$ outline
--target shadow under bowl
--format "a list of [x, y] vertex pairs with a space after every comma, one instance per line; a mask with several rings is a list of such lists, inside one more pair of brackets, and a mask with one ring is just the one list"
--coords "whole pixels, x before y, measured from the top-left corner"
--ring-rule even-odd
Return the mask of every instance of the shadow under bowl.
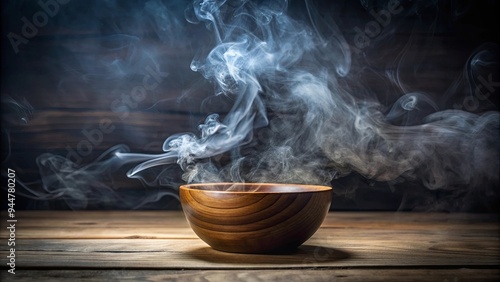
[[246, 253], [271, 253], [288, 251], [299, 246], [312, 236], [320, 226], [329, 210], [332, 197], [332, 188], [327, 186], [294, 184], [250, 183], [200, 183], [180, 186], [180, 198], [184, 214], [192, 229], [200, 238], [214, 249], [227, 252]]

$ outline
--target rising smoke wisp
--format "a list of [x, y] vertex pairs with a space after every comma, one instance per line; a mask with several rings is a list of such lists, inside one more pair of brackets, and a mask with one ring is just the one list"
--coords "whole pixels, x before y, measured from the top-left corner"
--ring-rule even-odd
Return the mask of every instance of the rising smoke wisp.
[[[86, 168], [72, 168], [67, 162], [52, 155], [42, 155], [37, 162], [44, 177], [44, 187], [52, 187], [54, 183], [46, 180], [55, 178], [59, 188], [75, 182], [73, 177], [60, 182], [60, 175], [79, 176], [78, 180], [88, 183], [104, 171], [114, 171], [117, 167], [135, 165], [128, 171], [127, 176], [140, 179], [151, 185], [175, 185], [164, 181], [165, 170], [178, 165], [183, 171], [183, 180], [187, 182], [265, 182], [325, 184], [355, 172], [366, 178], [384, 182], [402, 179], [417, 181], [429, 189], [479, 189], [483, 183], [499, 183], [499, 113], [495, 111], [472, 112], [445, 107], [431, 95], [407, 84], [398, 74], [398, 67], [386, 75], [399, 94], [390, 106], [379, 100], [380, 93], [371, 93], [358, 78], [354, 70], [360, 68], [360, 60], [354, 60], [355, 51], [334, 21], [318, 12], [312, 2], [305, 1], [302, 17], [289, 13], [289, 1], [206, 1], [196, 0], [185, 9], [185, 20], [192, 25], [203, 25], [210, 34], [212, 46], [199, 49], [189, 68], [214, 85], [214, 96], [226, 96], [232, 103], [230, 109], [208, 115], [197, 132], [175, 134], [164, 141], [162, 154], [138, 154], [119, 148], [106, 153], [107, 160], [98, 160]], [[464, 75], [449, 88], [443, 97], [449, 97], [460, 91], [473, 96], [478, 82], [469, 81], [469, 74], [497, 59], [498, 46], [490, 45], [475, 52], [464, 68]], [[144, 8], [152, 17], [159, 39], [169, 44], [182, 37], [182, 25], [177, 17], [168, 18], [168, 8], [159, 1], [148, 1]], [[127, 47], [133, 62], [154, 61], [155, 49], [144, 53], [138, 52], [140, 37], [120, 35], [103, 38]], [[113, 79], [124, 79], [137, 65], [114, 62]], [[87, 197], [76, 191], [57, 192], [79, 200]], [[153, 169], [157, 176], [147, 180], [145, 175]], [[402, 51], [396, 66], [404, 60], [408, 52]], [[100, 189], [97, 183], [91, 191]], [[415, 10], [408, 8], [407, 14]]]
[[[434, 104], [422, 93], [403, 93], [387, 115], [382, 112], [383, 108], [376, 100], [356, 99], [348, 85], [354, 82], [349, 77], [350, 61], [348, 45], [341, 34], [335, 34], [334, 41], [328, 43], [310, 27], [289, 17], [286, 12], [287, 1], [275, 1], [271, 4], [260, 4], [244, 1], [233, 7], [223, 1], [196, 1], [194, 5], [194, 16], [188, 20], [205, 22], [214, 35], [215, 46], [204, 59], [194, 59], [191, 68], [216, 84], [218, 94], [235, 96], [234, 106], [220, 122], [216, 116], [209, 116], [204, 124], [200, 126], [201, 138], [191, 134], [174, 136], [166, 140], [164, 146], [165, 154], [157, 156], [143, 156], [147, 160], [128, 173], [132, 177], [148, 167], [178, 162], [186, 172], [186, 180], [192, 182], [214, 181], [297, 182], [328, 184], [332, 176], [356, 171], [366, 177], [380, 181], [389, 181], [402, 176], [413, 179], [421, 179], [424, 185], [431, 189], [451, 187], [457, 184], [467, 184], [474, 188], [483, 181], [498, 180], [498, 112], [491, 112], [479, 115], [457, 110], [436, 110], [418, 124], [410, 126], [396, 126], [387, 121], [393, 116], [417, 110], [420, 104]], [[253, 129], [268, 126], [273, 133], [266, 135], [264, 150], [244, 155], [237, 149], [248, 143], [253, 134]], [[216, 168], [207, 158], [232, 150], [232, 160], [222, 168]], [[269, 123], [266, 112], [281, 113]], [[120, 154], [121, 158], [134, 155]]]

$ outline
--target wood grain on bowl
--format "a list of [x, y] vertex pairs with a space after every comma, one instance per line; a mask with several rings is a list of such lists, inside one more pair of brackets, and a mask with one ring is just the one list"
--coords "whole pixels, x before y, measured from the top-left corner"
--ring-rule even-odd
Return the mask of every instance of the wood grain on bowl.
[[228, 252], [247, 253], [260, 253], [279, 252], [291, 250], [299, 246], [314, 234], [323, 221], [329, 209], [332, 197], [332, 187], [309, 185], [283, 184], [275, 184], [215, 183], [213, 184], [195, 184], [181, 186], [180, 191], [181, 204], [186, 217], [194, 232], [204, 241], [214, 249]]

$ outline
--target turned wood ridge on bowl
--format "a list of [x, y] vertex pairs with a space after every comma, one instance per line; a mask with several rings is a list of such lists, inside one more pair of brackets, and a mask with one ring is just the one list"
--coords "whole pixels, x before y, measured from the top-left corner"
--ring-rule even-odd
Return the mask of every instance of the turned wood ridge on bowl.
[[301, 245], [315, 233], [322, 223], [329, 210], [332, 197], [332, 188], [327, 186], [294, 184], [248, 183], [204, 183], [200, 184], [190, 184], [180, 186], [180, 198], [184, 214], [192, 229], [200, 238], [214, 249], [227, 252], [246, 253], [264, 253], [281, 252], [291, 250]]

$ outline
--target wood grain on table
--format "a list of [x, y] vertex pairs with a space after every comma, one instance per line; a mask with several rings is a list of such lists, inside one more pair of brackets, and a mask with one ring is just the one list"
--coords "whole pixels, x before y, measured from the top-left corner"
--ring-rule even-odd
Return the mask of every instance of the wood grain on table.
[[[296, 250], [289, 253], [267, 255], [226, 253], [213, 250], [195, 235], [179, 211], [17, 211], [16, 236], [16, 280], [26, 281], [34, 277], [39, 281], [65, 280], [73, 277], [94, 280], [183, 280], [220, 281], [236, 279], [258, 281], [282, 280], [341, 281], [386, 281], [391, 278], [397, 281], [492, 281], [500, 279], [500, 248], [498, 215], [494, 214], [397, 213], [381, 212], [331, 212], [317, 233]], [[6, 258], [8, 248], [6, 241], [8, 234], [2, 231], [1, 257]], [[12, 278], [7, 271], [6, 264], [2, 263], [1, 279]], [[6, 216], [2, 213], [1, 229], [6, 230]]]

